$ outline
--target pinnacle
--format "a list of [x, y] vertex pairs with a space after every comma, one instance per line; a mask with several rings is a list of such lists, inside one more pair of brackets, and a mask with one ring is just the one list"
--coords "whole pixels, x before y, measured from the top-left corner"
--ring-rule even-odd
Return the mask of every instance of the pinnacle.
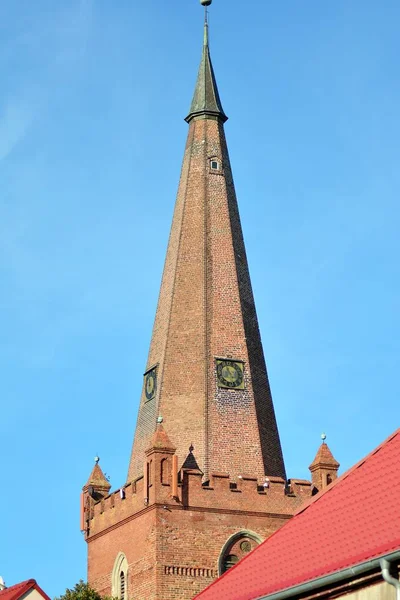
[[111, 487], [110, 483], [106, 478], [101, 468], [97, 461], [92, 471], [86, 484], [86, 486], [92, 486], [98, 488], [106, 488], [110, 489]]
[[150, 445], [147, 452], [154, 449], [157, 450], [162, 450], [171, 452], [175, 452], [176, 449], [170, 440], [168, 436], [163, 427], [162, 423], [158, 423], [157, 428], [150, 442]]
[[322, 464], [331, 466], [335, 468], [339, 468], [339, 464], [333, 456], [333, 455], [327, 444], [324, 441], [320, 446], [314, 459], [309, 468], [312, 469]]
[[182, 469], [187, 469], [197, 471], [203, 474], [199, 466], [193, 453], [194, 448], [192, 444], [189, 449], [189, 453], [186, 458], [183, 464], [182, 465]]

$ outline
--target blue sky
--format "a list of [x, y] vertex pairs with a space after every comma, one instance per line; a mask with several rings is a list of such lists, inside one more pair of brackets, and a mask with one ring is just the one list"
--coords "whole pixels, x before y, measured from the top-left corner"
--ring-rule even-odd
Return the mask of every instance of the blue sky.
[[[50, 596], [58, 595], [86, 575], [86, 547], [79, 530], [79, 494], [98, 452], [115, 488], [125, 481], [132, 438], [187, 129], [184, 119], [189, 107], [200, 58], [202, 38], [202, 11], [197, 0], [178, 0], [174, 3], [91, 0], [2, 0], [0, 7], [0, 280], [1, 515], [0, 572], [8, 585], [33, 576]], [[230, 119], [226, 126], [256, 302], [288, 474], [306, 478], [323, 430], [343, 472], [398, 427], [398, 378], [400, 351], [399, 187], [400, 87], [398, 72], [400, 4], [395, 0], [337, 0], [333, 2], [293, 0], [289, 2], [214, 0], [210, 17], [212, 55], [224, 108]]]

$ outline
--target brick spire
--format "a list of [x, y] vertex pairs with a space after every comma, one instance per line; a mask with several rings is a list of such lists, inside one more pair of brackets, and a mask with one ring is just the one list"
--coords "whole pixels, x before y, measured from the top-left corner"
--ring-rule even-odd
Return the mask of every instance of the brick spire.
[[285, 477], [285, 470], [259, 330], [223, 123], [227, 118], [222, 108], [208, 47], [208, 25], [206, 21], [202, 57], [192, 105], [188, 116], [189, 130], [146, 370], [128, 476], [128, 482], [142, 475], [144, 456], [156, 429], [157, 415], [163, 414], [165, 431], [175, 448], [181, 465], [187, 454], [187, 448], [193, 445], [193, 455], [206, 479], [213, 472], [229, 472], [232, 476], [247, 473], [260, 477], [267, 475]]

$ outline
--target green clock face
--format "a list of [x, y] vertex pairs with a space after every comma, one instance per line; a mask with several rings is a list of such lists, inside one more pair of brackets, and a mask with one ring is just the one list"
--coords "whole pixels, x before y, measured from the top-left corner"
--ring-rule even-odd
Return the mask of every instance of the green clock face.
[[223, 388], [234, 389], [244, 389], [243, 363], [241, 362], [230, 360], [217, 360], [217, 374], [218, 386]]
[[156, 388], [156, 372], [154, 368], [153, 370], [152, 370], [145, 374], [145, 395], [147, 400], [151, 400], [155, 396]]

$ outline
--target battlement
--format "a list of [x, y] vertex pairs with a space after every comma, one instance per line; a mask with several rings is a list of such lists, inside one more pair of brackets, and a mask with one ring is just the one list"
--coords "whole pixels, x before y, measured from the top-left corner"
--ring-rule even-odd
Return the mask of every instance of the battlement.
[[228, 473], [212, 472], [209, 482], [203, 483], [201, 473], [184, 469], [181, 474], [180, 501], [184, 506], [208, 509], [215, 509], [263, 513], [291, 516], [305, 499], [311, 497], [311, 481], [293, 480], [296, 484], [287, 485], [284, 479], [277, 477], [266, 477], [261, 481], [255, 476], [244, 474], [232, 479]]
[[233, 478], [227, 473], [215, 472], [211, 474], [209, 481], [204, 482], [202, 474], [199, 470], [183, 469], [173, 472], [173, 456], [163, 456], [154, 466], [151, 460], [145, 464], [145, 475], [106, 496], [97, 502], [86, 494], [84, 509], [85, 534], [87, 539], [102, 533], [126, 520], [134, 519], [144, 512], [154, 509], [205, 511], [230, 513], [232, 512], [276, 516], [289, 519], [305, 500], [311, 497], [311, 482], [306, 480], [293, 479], [288, 482], [279, 477], [265, 477], [261, 482], [257, 477], [245, 474]]
[[147, 508], [143, 498], [143, 477], [136, 481], [126, 485], [97, 501], [91, 498], [88, 494], [84, 494], [83, 520], [85, 525], [85, 538], [105, 530], [130, 517], [141, 512]]

